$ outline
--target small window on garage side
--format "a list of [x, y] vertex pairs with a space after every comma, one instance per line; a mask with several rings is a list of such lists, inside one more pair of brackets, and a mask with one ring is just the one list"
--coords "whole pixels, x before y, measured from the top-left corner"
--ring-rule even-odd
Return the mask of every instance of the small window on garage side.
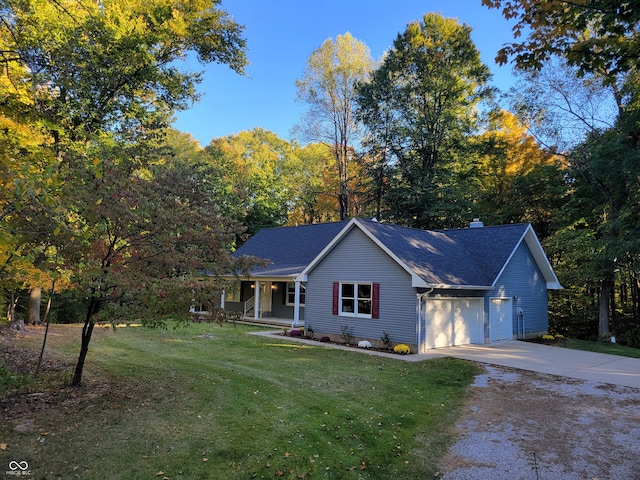
[[[295, 306], [295, 282], [288, 282], [286, 286], [286, 306]], [[300, 283], [300, 306], [305, 306], [306, 286]]]

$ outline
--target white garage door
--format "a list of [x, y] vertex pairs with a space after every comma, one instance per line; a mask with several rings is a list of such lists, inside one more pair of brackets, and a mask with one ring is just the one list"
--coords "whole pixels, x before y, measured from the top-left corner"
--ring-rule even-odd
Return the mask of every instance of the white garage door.
[[484, 327], [483, 300], [478, 298], [440, 299], [429, 298], [426, 303], [426, 326], [425, 345], [427, 349], [484, 342]]
[[490, 301], [489, 313], [490, 335], [490, 341], [509, 340], [513, 340], [513, 327], [512, 306], [511, 299], [499, 298], [491, 298]]

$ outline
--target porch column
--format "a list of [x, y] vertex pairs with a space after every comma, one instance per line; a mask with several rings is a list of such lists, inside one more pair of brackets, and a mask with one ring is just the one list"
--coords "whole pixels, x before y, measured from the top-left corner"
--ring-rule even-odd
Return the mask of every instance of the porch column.
[[294, 317], [293, 326], [295, 326], [299, 325], [300, 302], [300, 281], [296, 279], [295, 283], [294, 306]]
[[260, 282], [256, 280], [255, 282], [254, 301], [254, 319], [258, 320], [259, 319], [260, 297]]
[[223, 289], [221, 294], [220, 305], [221, 309], [224, 310], [225, 304], [225, 289]]

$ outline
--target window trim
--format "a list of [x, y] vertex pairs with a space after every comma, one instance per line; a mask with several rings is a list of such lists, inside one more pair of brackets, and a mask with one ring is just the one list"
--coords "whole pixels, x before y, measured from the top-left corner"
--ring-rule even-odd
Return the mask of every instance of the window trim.
[[[295, 306], [295, 282], [285, 282], [285, 306]], [[306, 286], [304, 283], [300, 283], [300, 300], [304, 297], [305, 301], [300, 301], [299, 306], [304, 308], [306, 300]], [[294, 302], [289, 302], [289, 293], [293, 294]], [[289, 289], [291, 285], [291, 292]]]

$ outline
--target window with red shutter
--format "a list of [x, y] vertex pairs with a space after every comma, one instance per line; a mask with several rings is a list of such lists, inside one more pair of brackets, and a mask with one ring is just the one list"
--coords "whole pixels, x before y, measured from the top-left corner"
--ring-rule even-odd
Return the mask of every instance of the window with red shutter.
[[364, 317], [367, 318], [379, 318], [379, 284], [367, 282], [334, 282], [333, 287], [333, 315]]

